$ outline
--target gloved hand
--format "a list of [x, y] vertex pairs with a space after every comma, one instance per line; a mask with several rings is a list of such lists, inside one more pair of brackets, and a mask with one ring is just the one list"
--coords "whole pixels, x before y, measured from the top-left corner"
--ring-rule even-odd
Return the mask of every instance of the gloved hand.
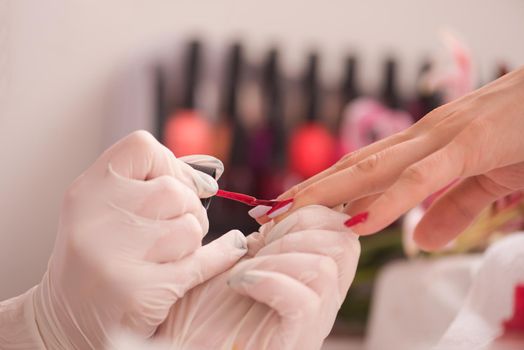
[[174, 305], [167, 319], [159, 328], [157, 334], [160, 340], [171, 342], [171, 349], [254, 349], [258, 350], [269, 349], [319, 349], [331, 329], [340, 306], [354, 277], [360, 251], [358, 237], [342, 224], [347, 215], [319, 206], [309, 206], [300, 209], [276, 225], [272, 222], [263, 225], [260, 231], [248, 237], [249, 252], [244, 259], [228, 272], [215, 277], [193, 289]]
[[[192, 168], [178, 159], [148, 133], [139, 130], [122, 140], [108, 150], [82, 175], [68, 189], [63, 203], [57, 238], [47, 271], [40, 284], [21, 296], [2, 303], [0, 307], [0, 349], [101, 349], [112, 346], [112, 334], [119, 329], [125, 329], [143, 338], [149, 338], [166, 317], [171, 306], [191, 288], [231, 267], [247, 250], [245, 238], [239, 231], [232, 231], [210, 244], [202, 247], [200, 242], [208, 229], [208, 219], [199, 199], [214, 194], [218, 188], [215, 179]], [[212, 157], [189, 157], [189, 161], [202, 162], [220, 167], [220, 162]]]

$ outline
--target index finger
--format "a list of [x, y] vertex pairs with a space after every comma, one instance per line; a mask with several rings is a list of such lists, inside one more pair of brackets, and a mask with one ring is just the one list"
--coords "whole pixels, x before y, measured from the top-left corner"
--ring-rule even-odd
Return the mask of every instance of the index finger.
[[292, 209], [294, 210], [313, 203], [325, 206], [332, 207], [382, 192], [395, 181], [402, 172], [410, 165], [418, 161], [434, 151], [447, 140], [428, 134], [399, 144], [367, 157], [353, 166], [332, 174], [300, 191], [295, 197]]
[[410, 138], [404, 133], [399, 133], [386, 138], [371, 144], [361, 149], [355, 151], [343, 157], [332, 166], [296, 185], [280, 195], [277, 199], [281, 200], [295, 197], [299, 193], [308, 187], [336, 173], [348, 168], [371, 155], [399, 143]]
[[193, 169], [187, 164], [182, 161], [177, 159], [171, 151], [159, 142], [148, 132], [143, 130], [139, 130], [132, 133], [115, 144], [104, 152], [89, 171], [96, 171], [103, 175], [109, 168], [120, 176], [134, 180], [148, 181], [163, 176], [171, 176], [176, 178], [191, 189], [200, 196], [209, 196], [209, 193], [216, 193], [218, 186], [215, 179], [208, 175]]

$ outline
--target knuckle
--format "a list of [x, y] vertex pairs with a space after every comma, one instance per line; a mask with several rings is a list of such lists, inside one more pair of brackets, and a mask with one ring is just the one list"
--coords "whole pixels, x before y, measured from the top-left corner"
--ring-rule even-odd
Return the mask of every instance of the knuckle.
[[411, 184], [418, 186], [422, 185], [426, 183], [428, 179], [428, 175], [426, 171], [422, 167], [417, 165], [414, 165], [409, 167], [403, 172], [401, 176], [403, 180], [408, 182]]
[[184, 214], [184, 228], [187, 233], [189, 238], [193, 237], [196, 239], [197, 237], [199, 242], [203, 235], [202, 228], [199, 221], [198, 220], [194, 215], [187, 213], [189, 214]]
[[360, 153], [359, 149], [343, 156], [335, 165], [336, 166], [343, 168], [347, 166], [349, 164], [354, 163]]
[[380, 161], [380, 157], [379, 154], [372, 154], [363, 160], [359, 162], [355, 165], [358, 170], [364, 172], [373, 172], [377, 170]]
[[296, 198], [297, 202], [309, 203], [317, 199], [322, 198], [322, 195], [324, 191], [322, 187], [323, 186], [318, 183], [314, 183], [302, 190], [301, 193], [300, 198]]
[[147, 131], [143, 130], [139, 130], [135, 131], [129, 135], [129, 141], [134, 144], [135, 144], [140, 147], [149, 148], [153, 147], [157, 142], [157, 141], [152, 134]]
[[347, 158], [343, 158], [338, 161], [334, 164], [333, 163], [332, 168], [334, 172], [338, 172], [343, 170], [349, 167], [353, 162], [354, 157], [351, 157]]
[[484, 140], [489, 134], [493, 127], [492, 123], [489, 120], [482, 119], [473, 121], [467, 129], [469, 131], [464, 135], [469, 135], [470, 141], [474, 142], [478, 142], [480, 140]]
[[180, 192], [178, 184], [176, 180], [172, 177], [167, 175], [163, 175], [163, 176], [158, 177], [154, 180], [156, 183], [159, 192], [167, 194], [169, 196], [179, 196]]
[[337, 280], [338, 275], [337, 274], [337, 269], [338, 269], [336, 264], [332, 258], [326, 256], [322, 256], [319, 258], [318, 265], [318, 270], [319, 274], [327, 278], [328, 280], [333, 281]]
[[297, 310], [297, 313], [298, 311], [300, 317], [309, 317], [312, 315], [317, 315], [319, 310], [321, 306], [321, 303], [319, 298], [311, 298], [302, 306], [304, 306], [303, 311]]
[[85, 209], [86, 203], [86, 197], [91, 196], [89, 192], [89, 186], [86, 187], [83, 180], [77, 179], [68, 187], [63, 196], [61, 206], [61, 214], [63, 222], [68, 222], [68, 219], [75, 217], [76, 214]]
[[295, 185], [287, 192], [288, 196], [285, 196], [291, 198], [292, 198], [296, 196], [302, 189], [300, 185], [298, 184], [299, 185]]
[[64, 207], [69, 208], [75, 204], [79, 200], [81, 183], [80, 183], [79, 179], [77, 179], [68, 187], [64, 195]]
[[412, 139], [415, 135], [413, 134], [415, 134], [414, 130], [410, 127], [397, 133], [392, 136], [391, 137], [394, 144], [405, 142]]

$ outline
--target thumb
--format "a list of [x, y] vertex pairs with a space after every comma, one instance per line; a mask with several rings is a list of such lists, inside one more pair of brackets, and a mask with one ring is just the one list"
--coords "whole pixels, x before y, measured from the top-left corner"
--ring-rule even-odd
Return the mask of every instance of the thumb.
[[192, 254], [176, 262], [158, 265], [160, 272], [171, 284], [171, 289], [177, 298], [181, 298], [187, 291], [204, 282], [218, 275], [232, 267], [247, 251], [247, 244], [245, 236], [239, 230], [232, 230], [208, 244], [198, 249]]
[[179, 157], [178, 159], [188, 164], [202, 166], [214, 169], [216, 170], [215, 179], [218, 180], [224, 172], [224, 166], [222, 162], [218, 159], [212, 156], [208, 155], [189, 155], [187, 156]]
[[414, 233], [414, 238], [417, 244], [423, 249], [429, 251], [440, 249], [464, 231], [480, 214], [483, 210], [496, 200], [514, 191], [498, 184], [485, 175], [479, 175], [465, 179], [436, 200], [428, 210], [417, 226]]
[[[229, 286], [239, 294], [249, 297], [258, 302], [266, 305], [280, 316], [279, 328], [269, 342], [268, 349], [295, 349], [301, 335], [301, 331], [307, 322], [316, 319], [319, 314], [320, 303], [320, 297], [311, 289], [301, 282], [289, 276], [279, 272], [258, 270], [250, 270], [232, 274], [228, 282]], [[315, 348], [312, 344], [311, 348]]]

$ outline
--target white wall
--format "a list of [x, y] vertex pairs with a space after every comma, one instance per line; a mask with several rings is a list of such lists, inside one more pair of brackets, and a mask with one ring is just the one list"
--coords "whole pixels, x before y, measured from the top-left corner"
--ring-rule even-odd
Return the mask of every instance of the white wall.
[[380, 74], [378, 67], [383, 54], [392, 51], [397, 52], [406, 69], [403, 76], [412, 78], [418, 59], [438, 46], [436, 31], [444, 25], [455, 28], [469, 44], [482, 72], [490, 76], [495, 62], [503, 58], [514, 66], [524, 63], [524, 2], [520, 0], [467, 0], [390, 1], [386, 0], [314, 0], [221, 0], [147, 1], [111, 0], [101, 1], [77, 0], [0, 0], [0, 158], [2, 171], [0, 177], [0, 299], [16, 295], [39, 281], [52, 248], [61, 198], [65, 188], [99, 154], [105, 122], [108, 118], [112, 83], [120, 65], [140, 50], [196, 32], [205, 34], [211, 42], [219, 42], [233, 36], [247, 39], [254, 55], [275, 40], [285, 45], [286, 67], [293, 72], [301, 67], [304, 54], [312, 46], [321, 48], [327, 77], [336, 77], [342, 55], [351, 48], [359, 53], [363, 62], [362, 76], [366, 85], [372, 89]]

